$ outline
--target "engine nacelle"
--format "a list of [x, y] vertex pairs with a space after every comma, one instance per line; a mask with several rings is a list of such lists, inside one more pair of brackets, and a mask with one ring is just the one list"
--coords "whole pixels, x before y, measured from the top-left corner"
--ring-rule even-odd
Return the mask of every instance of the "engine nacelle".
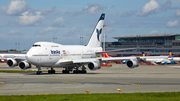
[[13, 59], [9, 59], [7, 60], [7, 64], [9, 67], [13, 67], [18, 66], [18, 64], [16, 60]]
[[134, 68], [139, 66], [139, 65], [138, 61], [132, 60], [128, 60], [126, 64], [129, 68]]
[[19, 64], [20, 69], [25, 70], [31, 68], [31, 64], [25, 61], [21, 61]]
[[100, 63], [99, 61], [94, 61], [96, 62], [91, 62], [88, 64], [88, 68], [91, 70], [101, 69], [99, 68], [101, 68]]

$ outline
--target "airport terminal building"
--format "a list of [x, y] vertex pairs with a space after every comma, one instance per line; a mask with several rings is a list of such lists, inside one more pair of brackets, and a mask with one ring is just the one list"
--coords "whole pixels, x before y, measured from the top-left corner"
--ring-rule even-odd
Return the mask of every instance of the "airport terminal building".
[[174, 53], [173, 54], [179, 55], [180, 53], [180, 34], [167, 34], [165, 35], [145, 35], [129, 36], [113, 37], [113, 38], [118, 40], [115, 42], [105, 42], [105, 46], [106, 50], [109, 50], [123, 48], [137, 48], [134, 50], [128, 50], [121, 52], [114, 52], [114, 54], [123, 55], [133, 54], [134, 55], [140, 55], [142, 50], [148, 54], [153, 55], [160, 55], [164, 54], [164, 55], [168, 54], [169, 49], [170, 50]]

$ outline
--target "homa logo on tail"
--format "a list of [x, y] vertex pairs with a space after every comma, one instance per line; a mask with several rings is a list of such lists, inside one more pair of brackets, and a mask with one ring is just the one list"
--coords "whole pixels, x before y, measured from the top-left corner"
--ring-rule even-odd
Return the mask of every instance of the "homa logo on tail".
[[173, 54], [170, 49], [168, 52], [170, 56], [173, 56]]
[[172, 53], [170, 49], [168, 52], [169, 53], [169, 57], [174, 57], [173, 53]]
[[100, 30], [96, 29], [97, 34], [97, 38], [99, 42], [100, 40], [99, 39], [100, 35], [102, 32], [102, 27]]
[[142, 55], [145, 56], [146, 56], [145, 52], [142, 51]]
[[51, 54], [60, 54], [60, 51], [56, 50], [56, 51], [51, 50]]

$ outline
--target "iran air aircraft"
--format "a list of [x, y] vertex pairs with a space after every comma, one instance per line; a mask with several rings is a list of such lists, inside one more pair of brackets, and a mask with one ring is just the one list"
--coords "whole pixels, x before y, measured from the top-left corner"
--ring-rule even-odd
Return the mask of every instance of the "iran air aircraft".
[[50, 74], [54, 74], [55, 72], [54, 68], [66, 68], [61, 72], [64, 73], [68, 73], [71, 71], [74, 73], [86, 73], [86, 67], [87, 67], [91, 70], [95, 70], [101, 68], [100, 64], [105, 61], [112, 60], [110, 61], [115, 61], [119, 60], [123, 61], [124, 60], [128, 60], [126, 64], [130, 68], [138, 67], [139, 65], [139, 61], [138, 57], [114, 57], [106, 58], [100, 57], [102, 58], [96, 58], [100, 56], [101, 56], [102, 53], [106, 53], [108, 51], [102, 51], [102, 48], [100, 47], [102, 30], [103, 29], [105, 14], [102, 14], [100, 17], [87, 45], [86, 46], [78, 45], [63, 45], [55, 43], [49, 42], [37, 42], [30, 48], [25, 57], [17, 57], [9, 58], [7, 62], [7, 64], [11, 67], [18, 66], [23, 70], [31, 68], [31, 64], [35, 65], [38, 69], [37, 74], [42, 74], [41, 67], [48, 67], [52, 69], [47, 71]]

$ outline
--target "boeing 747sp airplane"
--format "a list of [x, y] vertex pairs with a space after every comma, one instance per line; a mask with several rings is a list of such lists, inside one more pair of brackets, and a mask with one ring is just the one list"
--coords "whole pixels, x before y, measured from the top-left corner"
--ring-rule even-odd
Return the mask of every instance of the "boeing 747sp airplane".
[[102, 14], [100, 17], [87, 45], [86, 46], [78, 45], [63, 45], [55, 43], [49, 42], [37, 42], [30, 48], [25, 57], [17, 57], [9, 58], [7, 62], [7, 64], [11, 67], [18, 66], [23, 70], [31, 68], [31, 64], [35, 65], [38, 69], [37, 74], [42, 74], [41, 67], [49, 67], [52, 69], [47, 71], [50, 74], [56, 73], [55, 72], [54, 68], [64, 68], [66, 69], [61, 72], [64, 73], [68, 73], [73, 70], [73, 73], [86, 73], [86, 69], [85, 66], [87, 66], [90, 70], [94, 70], [99, 69], [101, 68], [100, 64], [105, 61], [112, 60], [110, 61], [115, 61], [119, 60], [123, 61], [124, 60], [128, 60], [126, 64], [130, 68], [138, 67], [139, 65], [139, 58], [137, 57], [117, 57], [103, 58], [105, 57], [98, 58], [96, 57], [100, 57], [102, 53], [106, 53], [108, 51], [102, 51], [102, 48], [100, 47], [101, 39], [101, 35], [104, 23], [105, 14]]

